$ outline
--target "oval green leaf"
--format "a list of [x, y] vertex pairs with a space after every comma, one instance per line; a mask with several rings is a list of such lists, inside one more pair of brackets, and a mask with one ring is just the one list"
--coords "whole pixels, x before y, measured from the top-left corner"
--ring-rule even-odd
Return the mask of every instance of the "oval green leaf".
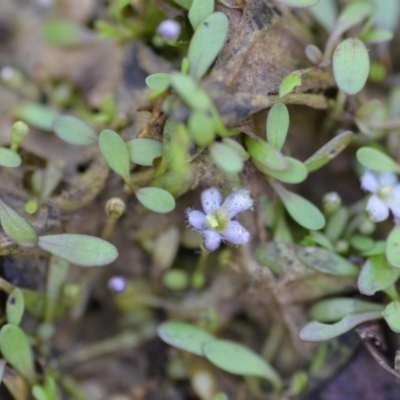
[[144, 166], [152, 166], [154, 160], [162, 155], [162, 143], [153, 139], [140, 138], [125, 142], [128, 149], [131, 161], [136, 164]]
[[148, 87], [158, 92], [162, 92], [169, 88], [170, 82], [170, 75], [166, 73], [157, 73], [147, 76], [147, 77], [145, 81]]
[[54, 109], [35, 103], [24, 103], [14, 109], [13, 113], [15, 117], [22, 120], [31, 126], [47, 131], [52, 131], [53, 127], [53, 123], [58, 114]]
[[350, 131], [346, 131], [338, 135], [333, 138], [327, 143], [322, 147], [308, 159], [303, 163], [306, 165], [308, 172], [312, 172], [319, 169], [325, 165], [329, 162], [344, 150], [350, 142], [354, 133]]
[[388, 171], [393, 172], [400, 172], [400, 167], [391, 157], [384, 153], [376, 149], [368, 147], [363, 147], [357, 150], [356, 155], [358, 162], [366, 168], [375, 171], [380, 172], [384, 172]]
[[214, 12], [199, 25], [190, 42], [188, 51], [189, 73], [194, 79], [201, 79], [213, 63], [224, 44], [228, 33], [228, 19], [224, 13], [220, 12]]
[[281, 172], [271, 170], [259, 163], [255, 160], [253, 160], [254, 165], [262, 172], [267, 175], [271, 176], [279, 181], [291, 184], [299, 183], [304, 181], [308, 177], [308, 172], [306, 166], [300, 161], [290, 157], [286, 157], [288, 164], [288, 170]]
[[268, 114], [266, 125], [266, 135], [268, 143], [270, 144], [278, 150], [281, 150], [286, 139], [290, 121], [289, 114], [287, 107], [282, 103], [278, 103], [273, 105]]
[[314, 304], [310, 310], [310, 314], [311, 318], [323, 323], [335, 322], [343, 318], [348, 315], [359, 314], [369, 312], [382, 312], [385, 306], [381, 304], [350, 298], [336, 298], [321, 300]]
[[2, 147], [0, 147], [0, 166], [6, 167], [9, 168], [13, 168], [17, 167], [21, 165], [21, 158], [18, 153], [9, 149]]
[[387, 259], [391, 265], [395, 267], [400, 268], [400, 226], [395, 226], [390, 233], [387, 239], [386, 244], [386, 255]]
[[358, 24], [364, 20], [364, 19], [373, 14], [375, 6], [368, 0], [354, 0], [349, 3], [343, 8], [337, 21], [337, 25], [336, 30], [343, 32]]
[[25, 307], [24, 302], [24, 298], [23, 294], [20, 289], [14, 288], [10, 293], [7, 299], [6, 308], [6, 312], [7, 322], [10, 324], [19, 325], [22, 319]]
[[38, 240], [38, 246], [42, 249], [71, 263], [86, 267], [107, 265], [114, 261], [118, 256], [118, 252], [115, 246], [99, 238], [86, 235], [76, 234], [57, 234], [55, 235], [40, 236]]
[[208, 332], [202, 329], [188, 323], [175, 321], [169, 321], [161, 324], [158, 328], [158, 335], [163, 341], [175, 347], [200, 356], [203, 356], [203, 345], [210, 340], [214, 340], [214, 336]]
[[263, 166], [271, 170], [276, 171], [284, 171], [288, 169], [289, 165], [288, 161], [285, 156], [268, 143], [260, 139], [255, 139], [245, 136], [244, 142], [247, 149], [251, 157]]
[[194, 30], [196, 30], [203, 21], [214, 12], [214, 0], [194, 0], [190, 8], [188, 15], [189, 20]]
[[284, 78], [281, 82], [279, 88], [279, 97], [282, 97], [286, 95], [291, 93], [294, 89], [295, 87], [300, 86], [302, 82], [300, 74], [297, 72], [293, 72]]
[[175, 208], [176, 203], [174, 197], [167, 191], [163, 189], [155, 187], [146, 187], [139, 189], [136, 193], [137, 198], [141, 204], [150, 210], [155, 212], [162, 213], [167, 213], [171, 211]]
[[188, 122], [188, 126], [190, 134], [193, 139], [197, 145], [202, 147], [206, 146], [211, 143], [214, 139], [215, 135], [215, 129], [213, 117], [207, 113], [202, 111], [193, 111], [190, 116]]
[[327, 236], [332, 242], [336, 242], [341, 236], [346, 228], [349, 216], [349, 212], [347, 208], [341, 207], [333, 213], [329, 218], [326, 225], [325, 232]]
[[369, 32], [365, 35], [363, 36], [363, 40], [367, 43], [375, 44], [377, 43], [381, 43], [389, 41], [393, 39], [393, 32], [389, 30], [381, 29], [376, 29], [378, 30], [373, 30]]
[[234, 374], [245, 376], [255, 376], [264, 378], [271, 382], [275, 389], [279, 390], [282, 386], [282, 382], [280, 377], [276, 371], [260, 356], [248, 348], [238, 343], [227, 340], [213, 340], [203, 344], [203, 352], [205, 357], [212, 363], [224, 371]]
[[99, 147], [101, 152], [110, 168], [119, 175], [123, 178], [126, 183], [129, 183], [130, 179], [130, 155], [126, 144], [120, 136], [115, 132], [109, 129], [101, 131], [99, 138]]
[[381, 255], [371, 256], [364, 264], [358, 278], [358, 287], [360, 292], [365, 295], [370, 296], [374, 295], [378, 291], [385, 290], [397, 281], [400, 276], [400, 269], [391, 266], [387, 261], [384, 254], [379, 254]]
[[9, 364], [25, 378], [30, 384], [34, 383], [36, 379], [34, 367], [33, 354], [27, 337], [23, 330], [17, 326], [12, 324], [8, 324], [3, 326], [0, 332], [0, 350], [3, 356]]
[[336, 83], [343, 92], [349, 95], [353, 95], [359, 92], [364, 86], [367, 80], [369, 73], [370, 65], [368, 52], [363, 42], [357, 38], [348, 38], [340, 43], [337, 47], [333, 55], [333, 71]]
[[320, 1], [318, 0], [276, 0], [277, 2], [288, 5], [292, 7], [302, 8], [306, 8], [314, 6]]
[[8, 237], [21, 246], [26, 247], [31, 247], [35, 246], [37, 240], [37, 236], [35, 232], [31, 226], [17, 213], [14, 210], [1, 200], [0, 201], [0, 221], [4, 231]]
[[98, 139], [97, 135], [92, 128], [82, 121], [72, 116], [60, 116], [54, 120], [53, 128], [55, 133], [59, 138], [68, 143], [79, 146], [95, 144]]
[[387, 305], [385, 309], [382, 313], [382, 315], [389, 326], [391, 330], [397, 333], [400, 333], [400, 302], [398, 301], [393, 301]]
[[299, 336], [301, 340], [309, 342], [318, 342], [328, 340], [341, 335], [351, 330], [358, 325], [368, 321], [376, 320], [381, 318], [381, 312], [369, 312], [355, 315], [348, 315], [338, 322], [333, 324], [325, 324], [315, 321], [311, 321], [301, 329]]
[[228, 173], [238, 173], [242, 171], [244, 165], [242, 157], [233, 149], [225, 144], [224, 143], [214, 142], [209, 148], [210, 153], [214, 163], [224, 171]]
[[318, 230], [324, 227], [325, 223], [325, 219], [323, 215], [317, 207], [310, 202], [304, 198], [294, 193], [288, 191], [282, 187], [279, 183], [275, 182], [271, 182], [271, 183], [281, 199], [287, 211], [292, 218], [299, 224], [307, 229], [314, 230]]

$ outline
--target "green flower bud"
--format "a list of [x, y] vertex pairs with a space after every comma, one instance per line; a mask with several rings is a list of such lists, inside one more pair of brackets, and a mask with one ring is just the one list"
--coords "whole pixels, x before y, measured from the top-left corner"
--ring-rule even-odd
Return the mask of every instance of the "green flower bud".
[[329, 215], [336, 211], [340, 207], [342, 202], [340, 197], [338, 193], [334, 192], [329, 192], [324, 195], [323, 200], [323, 210], [326, 215]]
[[109, 218], [116, 221], [117, 220], [124, 214], [126, 207], [124, 202], [121, 198], [113, 197], [108, 200], [105, 207], [105, 212], [108, 217]]

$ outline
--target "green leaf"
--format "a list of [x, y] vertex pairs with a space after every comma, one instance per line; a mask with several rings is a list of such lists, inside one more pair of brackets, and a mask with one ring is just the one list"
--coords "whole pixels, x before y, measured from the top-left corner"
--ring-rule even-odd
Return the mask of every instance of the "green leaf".
[[377, 28], [390, 30], [390, 31], [394, 32], [399, 22], [400, 8], [400, 4], [398, 0], [385, 0], [384, 2], [380, 0], [373, 0], [376, 7], [374, 15], [374, 24]]
[[126, 183], [130, 183], [130, 155], [126, 144], [120, 136], [115, 132], [109, 129], [101, 131], [99, 138], [99, 147], [101, 152], [110, 168], [119, 175], [123, 178]]
[[223, 143], [215, 142], [209, 147], [209, 150], [212, 158], [216, 165], [226, 172], [229, 173], [238, 173], [242, 171], [243, 167], [243, 160], [241, 156], [234, 150], [230, 147]]
[[372, 247], [372, 248], [362, 253], [362, 256], [366, 257], [373, 256], [381, 254], [385, 254], [386, 248], [386, 241], [382, 241], [384, 240], [380, 241], [376, 241]]
[[312, 63], [317, 65], [321, 63], [323, 60], [323, 54], [320, 49], [317, 46], [310, 44], [308, 45], [307, 45], [305, 49], [305, 53], [307, 57]]
[[373, 44], [386, 42], [392, 40], [393, 38], [393, 32], [389, 30], [381, 29], [378, 29], [370, 31], [362, 37], [362, 38], [364, 42]]
[[293, 7], [304, 8], [315, 6], [318, 2], [320, 0], [276, 0], [277, 2], [288, 5]]
[[193, 0], [173, 0], [174, 2], [183, 8], [186, 8], [184, 9], [189, 10], [193, 2]]
[[167, 90], [170, 85], [170, 74], [164, 73], [157, 73], [147, 76], [147, 77], [145, 81], [148, 87], [158, 92], [162, 92], [166, 90]]
[[228, 146], [238, 154], [240, 155], [240, 156], [244, 161], [249, 159], [251, 157], [250, 156], [241, 144], [237, 141], [233, 139], [229, 138], [223, 138], [222, 141], [226, 146]]
[[30, 384], [34, 383], [36, 379], [33, 358], [33, 354], [27, 337], [23, 330], [17, 326], [12, 324], [8, 324], [3, 326], [0, 332], [0, 350], [3, 356], [10, 365], [26, 379], [27, 379]]
[[369, 257], [362, 267], [361, 271], [358, 278], [358, 287], [360, 292], [365, 295], [370, 296], [374, 295], [377, 291], [381, 291], [386, 289], [396, 282], [400, 276], [400, 269], [393, 267], [387, 262], [384, 254]]
[[279, 88], [279, 97], [283, 97], [289, 94], [293, 91], [295, 87], [300, 86], [302, 82], [300, 74], [297, 72], [293, 72], [285, 77], [281, 82]]
[[285, 156], [268, 143], [260, 139], [255, 139], [245, 136], [244, 142], [247, 149], [251, 157], [264, 167], [274, 171], [284, 171], [288, 169], [289, 165], [288, 161]]
[[388, 171], [393, 172], [400, 172], [400, 167], [391, 157], [384, 153], [376, 149], [369, 147], [363, 147], [357, 150], [356, 155], [358, 162], [366, 168], [375, 171], [380, 172], [384, 172]]
[[310, 310], [310, 314], [311, 318], [324, 323], [335, 322], [343, 318], [348, 315], [359, 314], [369, 312], [380, 312], [384, 309], [384, 305], [362, 300], [342, 297], [340, 298], [334, 298], [321, 300], [314, 304]]
[[317, 22], [329, 32], [332, 31], [335, 25], [337, 17], [337, 6], [335, 0], [320, 0], [317, 4], [309, 8], [308, 10]]
[[331, 140], [322, 147], [308, 159], [303, 163], [306, 165], [308, 172], [312, 172], [319, 169], [325, 165], [329, 162], [344, 150], [350, 142], [354, 133], [350, 131], [345, 131], [331, 139]]
[[353, 95], [359, 92], [364, 86], [367, 80], [369, 73], [370, 65], [368, 52], [363, 42], [357, 38], [348, 38], [341, 42], [337, 47], [333, 55], [333, 71], [336, 82], [340, 90], [349, 95]]
[[271, 176], [276, 179], [283, 182], [293, 184], [303, 182], [307, 178], [308, 172], [306, 166], [300, 161], [290, 157], [286, 157], [288, 164], [288, 170], [280, 172], [271, 170], [267, 167], [264, 166], [255, 160], [253, 160], [254, 165], [262, 172], [267, 175]]
[[162, 213], [167, 213], [171, 211], [175, 208], [175, 200], [173, 196], [167, 191], [163, 189], [155, 187], [146, 187], [139, 189], [136, 193], [137, 198], [141, 204], [150, 210], [155, 212]]
[[185, 351], [201, 356], [203, 355], [203, 345], [207, 342], [214, 339], [214, 336], [208, 332], [202, 329], [188, 323], [175, 321], [168, 321], [161, 324], [158, 328], [158, 334], [161, 339], [168, 344]]
[[188, 13], [188, 17], [192, 26], [195, 31], [204, 20], [213, 13], [214, 9], [214, 0], [193, 0], [193, 2]]
[[386, 255], [387, 259], [391, 265], [395, 267], [400, 268], [400, 226], [395, 226], [390, 233], [387, 239], [386, 244]]
[[355, 235], [350, 238], [350, 245], [355, 249], [361, 252], [366, 251], [370, 249], [374, 246], [375, 242], [374, 241], [371, 237], [359, 235]]
[[271, 382], [275, 389], [280, 389], [283, 385], [280, 377], [276, 371], [262, 358], [250, 349], [238, 343], [227, 340], [213, 340], [203, 344], [203, 352], [205, 357], [212, 363], [224, 371], [234, 374], [245, 376], [255, 376], [264, 378]]
[[83, 44], [89, 33], [85, 31], [83, 27], [69, 20], [65, 19], [57, 18], [46, 20], [43, 28], [43, 32], [45, 40], [50, 44], [55, 46], [66, 47], [72, 47]]
[[31, 247], [35, 246], [37, 240], [37, 236], [35, 232], [31, 226], [17, 213], [5, 203], [0, 199], [0, 221], [3, 229], [7, 236], [15, 242], [21, 246], [27, 247]]
[[127, 147], [130, 155], [130, 159], [133, 163], [144, 166], [152, 166], [155, 159], [162, 156], [162, 143], [153, 139], [139, 138], [126, 142]]
[[329, 218], [325, 229], [325, 233], [332, 242], [336, 242], [341, 236], [346, 228], [349, 216], [349, 212], [347, 208], [341, 207], [333, 213]]
[[324, 227], [325, 223], [325, 219], [323, 215], [316, 206], [304, 198], [294, 193], [288, 191], [282, 187], [279, 183], [275, 182], [271, 182], [271, 183], [281, 199], [287, 211], [292, 218], [299, 224], [307, 229], [314, 230], [318, 230]]
[[41, 249], [46, 251], [71, 263], [85, 267], [96, 266], [101, 266], [109, 264], [115, 260], [118, 256], [118, 252], [115, 246], [99, 238], [86, 235], [76, 234], [55, 234], [57, 235], [39, 236], [38, 245]]
[[47, 131], [53, 131], [53, 123], [55, 119], [58, 115], [58, 112], [51, 108], [35, 103], [24, 103], [16, 107], [13, 111], [13, 115], [17, 118], [22, 120], [28, 124], [39, 129]]
[[344, 258], [328, 250], [317, 247], [306, 247], [299, 249], [298, 256], [304, 263], [313, 269], [327, 274], [343, 276], [357, 276], [359, 272], [359, 268]]
[[193, 78], [198, 79], [202, 78], [214, 61], [225, 43], [228, 31], [228, 18], [221, 12], [216, 12], [212, 14], [202, 22], [195, 32], [190, 42], [188, 51], [189, 69], [189, 73]]
[[49, 400], [49, 399], [46, 392], [43, 387], [42, 387], [39, 385], [34, 385], [32, 389], [32, 394], [35, 400]]
[[375, 9], [374, 5], [368, 0], [353, 0], [344, 7], [337, 21], [337, 25], [335, 29], [343, 32], [358, 24], [368, 17], [374, 13]]
[[94, 27], [95, 31], [97, 31], [99, 35], [99, 38], [103, 39], [112, 38], [117, 38], [121, 37], [121, 31], [110, 23], [100, 20], [96, 20], [94, 23]]
[[400, 333], [400, 302], [398, 301], [393, 301], [387, 305], [385, 309], [382, 313], [382, 315], [392, 331], [397, 332], [395, 333]]
[[130, 4], [131, 0], [118, 0], [117, 3], [117, 7], [118, 5], [119, 10], [121, 10], [126, 7], [126, 6]]
[[170, 290], [177, 291], [184, 290], [188, 287], [189, 279], [188, 274], [185, 270], [181, 269], [173, 268], [174, 269], [169, 269], [164, 273], [162, 277], [162, 281], [165, 287]]
[[1, 147], [0, 148], [0, 166], [6, 167], [8, 168], [12, 168], [20, 166], [22, 161], [21, 158], [18, 153], [7, 148]]
[[266, 125], [266, 130], [267, 140], [269, 144], [270, 144], [278, 150], [281, 150], [285, 141], [289, 126], [290, 119], [288, 110], [286, 106], [282, 103], [278, 103], [273, 105], [268, 114]]
[[341, 335], [351, 330], [358, 325], [368, 321], [376, 320], [381, 318], [380, 312], [370, 312], [354, 315], [348, 315], [338, 322], [333, 324], [324, 324], [316, 321], [312, 321], [302, 328], [299, 334], [301, 340], [309, 342], [316, 342], [328, 340]]
[[72, 116], [60, 116], [54, 120], [53, 128], [55, 133], [59, 138], [68, 143], [79, 146], [95, 144], [98, 139], [97, 135], [92, 128], [82, 121]]
[[10, 324], [19, 325], [22, 319], [25, 307], [23, 294], [20, 289], [14, 288], [10, 293], [7, 299], [6, 308], [6, 312], [7, 322]]
[[188, 122], [188, 126], [191, 136], [197, 145], [202, 147], [206, 146], [211, 143], [214, 139], [215, 135], [215, 130], [213, 118], [208, 113], [201, 111], [195, 111], [191, 113]]

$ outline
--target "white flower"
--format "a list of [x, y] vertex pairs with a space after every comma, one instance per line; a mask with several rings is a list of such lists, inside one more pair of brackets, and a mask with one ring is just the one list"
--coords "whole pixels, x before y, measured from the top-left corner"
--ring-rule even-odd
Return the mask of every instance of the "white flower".
[[367, 170], [361, 178], [361, 188], [372, 193], [372, 196], [369, 198], [366, 209], [370, 217], [373, 222], [379, 222], [388, 218], [389, 214], [389, 210], [393, 213], [395, 220], [400, 219], [400, 185], [398, 182], [397, 176], [391, 172], [385, 172], [377, 174]]
[[181, 27], [179, 23], [177, 21], [169, 19], [165, 19], [167, 20], [163, 20], [158, 26], [157, 29], [157, 33], [162, 37], [167, 40], [174, 40], [178, 38], [181, 32]]
[[204, 191], [201, 196], [202, 207], [205, 213], [197, 210], [187, 210], [187, 215], [189, 224], [203, 235], [204, 245], [207, 250], [214, 251], [219, 247], [222, 240], [226, 240], [236, 245], [244, 244], [248, 242], [250, 238], [250, 233], [237, 221], [232, 220], [237, 214], [251, 208], [253, 203], [248, 191], [243, 189], [233, 192], [227, 197], [222, 205], [222, 197], [219, 191], [215, 188], [211, 188]]

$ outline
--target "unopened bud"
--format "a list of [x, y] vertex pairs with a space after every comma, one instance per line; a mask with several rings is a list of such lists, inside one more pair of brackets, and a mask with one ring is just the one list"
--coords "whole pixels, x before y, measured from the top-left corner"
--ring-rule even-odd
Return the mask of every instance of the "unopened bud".
[[126, 208], [123, 200], [119, 198], [115, 197], [113, 197], [107, 201], [105, 208], [105, 212], [108, 217], [113, 220], [118, 220], [124, 213]]
[[359, 232], [364, 235], [368, 236], [372, 234], [375, 230], [376, 228], [376, 224], [368, 218], [364, 218], [360, 224], [358, 228]]
[[178, 38], [181, 32], [181, 27], [179, 23], [174, 20], [168, 19], [163, 21], [158, 25], [157, 29], [157, 33], [163, 38], [167, 40], [174, 40]]
[[113, 276], [108, 282], [108, 286], [109, 290], [115, 294], [118, 294], [124, 292], [126, 288], [126, 279], [120, 276]]
[[342, 203], [341, 198], [338, 193], [334, 192], [330, 192], [326, 194], [325, 194], [323, 198], [323, 210], [325, 214], [329, 215], [338, 210]]
[[21, 89], [25, 82], [25, 78], [21, 72], [14, 68], [9, 66], [5, 66], [7, 67], [3, 67], [0, 71], [0, 80], [8, 89], [15, 90], [19, 90]]
[[24, 140], [27, 136], [29, 132], [29, 128], [27, 124], [21, 121], [18, 121], [13, 124], [11, 132], [11, 149], [16, 152], [19, 146]]
[[346, 253], [349, 249], [349, 247], [350, 247], [348, 242], [344, 240], [340, 240], [336, 243], [335, 247], [337, 252], [340, 254]]

